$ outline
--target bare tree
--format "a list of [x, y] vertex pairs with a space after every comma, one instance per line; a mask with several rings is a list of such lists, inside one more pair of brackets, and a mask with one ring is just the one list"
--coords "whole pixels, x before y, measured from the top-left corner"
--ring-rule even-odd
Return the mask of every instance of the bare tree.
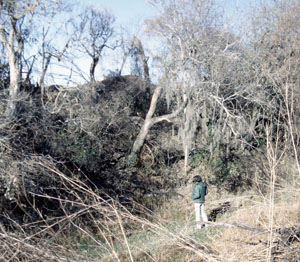
[[[47, 71], [52, 59], [56, 58], [58, 62], [60, 62], [68, 49], [70, 44], [71, 36], [72, 32], [69, 32], [70, 35], [67, 34], [67, 26], [71, 21], [66, 19], [64, 24], [59, 25], [57, 29], [53, 31], [53, 24], [58, 13], [59, 12], [54, 12], [49, 15], [47, 20], [42, 26], [42, 30], [39, 37], [40, 41], [39, 42], [41, 46], [39, 50], [39, 54], [41, 62], [41, 75], [39, 81], [39, 85], [42, 86], [44, 85], [44, 82]], [[63, 39], [63, 45], [58, 47], [58, 43], [54, 40], [60, 37]], [[61, 11], [60, 14], [61, 16]]]
[[295, 159], [300, 174], [300, 168], [298, 158], [298, 146], [300, 125], [299, 124], [299, 111], [300, 93], [298, 87], [300, 83], [299, 73], [300, 69], [298, 60], [300, 56], [299, 47], [300, 42], [299, 31], [300, 14], [299, 1], [295, 0], [292, 1], [280, 0], [267, 5], [261, 6], [259, 10], [255, 10], [256, 16], [253, 17], [252, 22], [251, 38], [253, 46], [253, 53], [255, 58], [252, 63], [260, 74], [257, 78], [259, 82], [269, 96], [269, 102], [274, 107], [265, 107], [263, 113], [268, 116], [281, 115], [280, 119], [277, 123], [280, 127], [280, 136], [285, 137], [286, 141], [289, 141], [294, 151]]
[[88, 55], [92, 60], [89, 71], [90, 77], [90, 81], [95, 81], [95, 70], [97, 66], [105, 48], [109, 48], [112, 49], [116, 48], [116, 44], [112, 40], [114, 34], [114, 30], [113, 25], [115, 20], [114, 16], [106, 11], [98, 11], [90, 7], [83, 11], [83, 12], [80, 16], [80, 25], [73, 24], [76, 29], [78, 33], [75, 40], [79, 42], [78, 43], [80, 50]]
[[8, 59], [9, 63], [10, 75], [10, 84], [9, 99], [6, 111], [6, 115], [9, 117], [13, 117], [15, 113], [16, 109], [16, 104], [18, 99], [18, 95], [20, 90], [20, 63], [21, 55], [23, 51], [24, 47], [24, 38], [22, 35], [22, 27], [21, 23], [27, 15], [32, 17], [32, 15], [40, 3], [40, 0], [30, 1], [22, 1], [10, 0], [0, 4], [0, 11], [1, 20], [0, 29], [0, 39], [4, 45], [7, 52]]
[[[39, 75], [39, 85], [41, 89], [43, 99], [45, 80], [50, 65], [53, 64], [53, 60], [57, 61], [57, 63], [65, 63], [69, 58], [71, 61], [71, 57], [68, 52], [73, 46], [72, 40], [73, 36], [72, 28], [68, 26], [72, 23], [72, 19], [68, 19], [67, 13], [70, 13], [69, 7], [71, 6], [65, 5], [58, 6], [58, 7], [56, 12], [52, 12], [49, 14], [43, 14], [47, 19], [40, 28], [42, 28], [38, 36], [39, 50], [37, 55], [39, 63], [38, 67]], [[60, 24], [56, 28], [53, 24], [58, 15], [63, 15], [61, 14], [66, 14], [66, 18], [64, 22]], [[62, 40], [58, 42], [54, 40], [61, 38]]]
[[[150, 84], [150, 76], [148, 62], [148, 58], [146, 55], [141, 41], [137, 36], [129, 37], [127, 41], [125, 40], [124, 36], [121, 36], [121, 40], [120, 44], [121, 50], [122, 48], [123, 58], [120, 67], [118, 71], [118, 75], [121, 75], [123, 69], [129, 57], [131, 58], [133, 66], [132, 73], [132, 74], [142, 76], [144, 76], [146, 83]], [[127, 32], [127, 35], [131, 34]]]
[[166, 52], [162, 55], [161, 68], [165, 72], [163, 80], [164, 86], [163, 90], [167, 100], [171, 106], [180, 107], [181, 102], [187, 99], [188, 103], [182, 114], [176, 119], [185, 159], [185, 172], [187, 171], [188, 159], [191, 151], [208, 151], [211, 159], [223, 158], [225, 165], [235, 152], [242, 152], [246, 148], [255, 148], [259, 143], [261, 132], [260, 125], [263, 125], [261, 111], [270, 112], [274, 109], [275, 103], [269, 103], [270, 96], [266, 89], [262, 88], [259, 81], [259, 70], [254, 70], [254, 58], [258, 57], [253, 53], [248, 42], [234, 34], [230, 29], [223, 26], [222, 14], [218, 12], [214, 1], [210, 0], [192, 1], [182, 0], [164, 1], [156, 0], [152, 3], [160, 10], [161, 15], [155, 19], [149, 21], [149, 28], [162, 38], [165, 45]]
[[155, 19], [148, 22], [148, 28], [162, 38], [163, 42], [166, 43], [166, 53], [162, 55], [161, 65], [164, 72], [165, 92], [168, 102], [175, 99], [175, 103], [180, 109], [182, 101], [189, 101], [187, 106], [184, 110], [180, 125], [181, 130], [182, 144], [185, 157], [185, 172], [187, 169], [187, 162], [190, 149], [191, 150], [194, 133], [197, 126], [196, 112], [196, 108], [203, 108], [204, 102], [209, 96], [207, 92], [208, 80], [209, 70], [208, 65], [216, 55], [217, 48], [221, 49], [213, 43], [210, 43], [210, 36], [217, 34], [218, 17], [214, 8], [214, 2], [209, 0], [193, 1], [180, 0], [170, 1], [164, 1], [156, 0], [152, 2], [156, 8], [160, 11], [161, 15]]

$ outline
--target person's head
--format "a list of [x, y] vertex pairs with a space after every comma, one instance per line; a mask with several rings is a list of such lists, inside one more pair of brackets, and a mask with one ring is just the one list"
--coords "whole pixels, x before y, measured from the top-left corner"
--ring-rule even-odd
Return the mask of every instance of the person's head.
[[202, 180], [201, 176], [197, 175], [193, 177], [193, 181], [194, 183], [198, 182], [202, 182]]

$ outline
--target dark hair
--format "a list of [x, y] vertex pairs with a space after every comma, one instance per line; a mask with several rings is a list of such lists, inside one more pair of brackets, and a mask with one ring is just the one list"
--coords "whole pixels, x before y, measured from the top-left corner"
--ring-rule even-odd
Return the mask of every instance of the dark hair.
[[202, 180], [201, 176], [197, 175], [193, 177], [193, 182], [202, 182]]

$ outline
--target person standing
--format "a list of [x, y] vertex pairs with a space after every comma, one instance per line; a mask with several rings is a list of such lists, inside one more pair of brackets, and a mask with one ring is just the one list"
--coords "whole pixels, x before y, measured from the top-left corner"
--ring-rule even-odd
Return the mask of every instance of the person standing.
[[194, 185], [191, 197], [194, 204], [195, 209], [196, 221], [196, 227], [201, 230], [202, 226], [200, 222], [202, 216], [202, 219], [204, 223], [203, 227], [205, 226], [205, 222], [209, 222], [205, 211], [205, 196], [208, 192], [206, 184], [203, 182], [201, 176], [197, 175], [193, 177], [193, 179]]

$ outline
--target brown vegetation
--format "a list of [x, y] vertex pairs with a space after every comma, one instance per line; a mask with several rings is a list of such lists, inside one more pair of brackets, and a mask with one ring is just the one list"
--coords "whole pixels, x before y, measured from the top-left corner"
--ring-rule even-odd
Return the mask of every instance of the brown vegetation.
[[[49, 39], [45, 27], [36, 37], [43, 41], [39, 54], [42, 68], [36, 69], [35, 58], [26, 58], [27, 43], [37, 43], [29, 29], [35, 26], [35, 17], [41, 17], [47, 6], [52, 10], [49, 21], [65, 7], [60, 1], [30, 2], [9, 0], [0, 4], [0, 48], [7, 51], [7, 57], [0, 57], [0, 261], [159, 261], [298, 261], [300, 232], [299, 219], [299, 104], [300, 100], [299, 33], [300, 1], [276, 1], [267, 6], [261, 6], [250, 19], [252, 26], [247, 28], [246, 38], [225, 27], [219, 11], [212, 0], [191, 1], [181, 0], [170, 1], [152, 0], [153, 5], [161, 12], [157, 18], [148, 21], [148, 31], [161, 39], [164, 47], [156, 58], [160, 73], [158, 84], [151, 83], [151, 68], [148, 64], [147, 52], [138, 38], [133, 38], [123, 57], [124, 62], [131, 54], [138, 76], [113, 73], [101, 81], [96, 81], [95, 68], [113, 33], [113, 16], [88, 9], [90, 15], [83, 16], [81, 25], [72, 20], [74, 28], [81, 28], [80, 35], [69, 36], [61, 52]], [[71, 86], [57, 85], [45, 86], [45, 77], [52, 58], [73, 60], [67, 50], [81, 46], [87, 51], [93, 48], [89, 83]], [[190, 178], [199, 173], [208, 185], [207, 208], [211, 222], [202, 230], [195, 231], [193, 207], [190, 200], [191, 185]], [[40, 73], [40, 84], [32, 85], [29, 80], [34, 69]], [[84, 34], [87, 24], [91, 30], [89, 35]], [[117, 42], [112, 41], [111, 49], [118, 48]], [[88, 44], [91, 38], [100, 42]]]

